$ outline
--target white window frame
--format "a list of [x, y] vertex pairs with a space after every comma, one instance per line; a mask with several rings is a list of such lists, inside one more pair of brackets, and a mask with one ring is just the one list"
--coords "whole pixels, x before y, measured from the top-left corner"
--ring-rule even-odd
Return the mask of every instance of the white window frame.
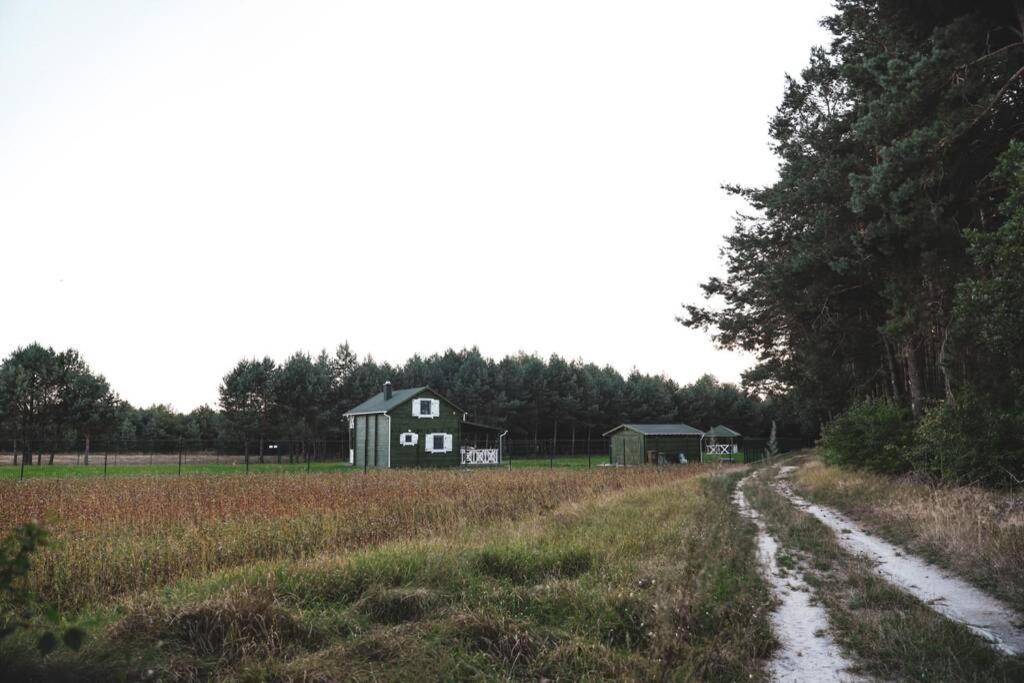
[[[440, 402], [438, 399], [422, 398], [414, 398], [412, 404], [412, 416], [419, 418], [430, 418], [439, 417], [440, 413]], [[430, 403], [430, 412], [424, 415], [421, 411], [423, 403], [429, 401]]]
[[418, 433], [410, 431], [400, 433], [400, 445], [405, 446], [416, 446], [418, 442]]
[[[429, 453], [449, 453], [453, 451], [453, 435], [449, 433], [430, 433], [425, 436], [424, 450]], [[442, 441], [443, 445], [442, 449], [439, 450], [434, 447], [434, 441], [435, 437], [443, 437]]]

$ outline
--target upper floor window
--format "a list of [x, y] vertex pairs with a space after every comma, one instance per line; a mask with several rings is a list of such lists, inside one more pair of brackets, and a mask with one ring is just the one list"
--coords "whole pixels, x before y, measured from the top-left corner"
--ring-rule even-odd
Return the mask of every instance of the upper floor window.
[[439, 400], [435, 399], [417, 399], [412, 402], [412, 412], [413, 416], [423, 418], [436, 417], [440, 415], [440, 407]]

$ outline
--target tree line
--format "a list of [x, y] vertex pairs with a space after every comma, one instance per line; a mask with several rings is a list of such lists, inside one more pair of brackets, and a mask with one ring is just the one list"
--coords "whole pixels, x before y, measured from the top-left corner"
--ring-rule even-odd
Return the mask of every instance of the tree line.
[[241, 360], [222, 377], [217, 407], [203, 406], [183, 414], [166, 405], [137, 408], [120, 398], [103, 376], [93, 371], [74, 349], [60, 351], [34, 344], [14, 350], [0, 365], [0, 431], [31, 462], [41, 462], [60, 450], [83, 449], [87, 456], [97, 438], [120, 448], [173, 451], [181, 441], [222, 450], [237, 450], [243, 444], [262, 456], [264, 442], [284, 439], [307, 442], [344, 439], [347, 426], [342, 413], [379, 392], [386, 380], [397, 388], [429, 385], [469, 412], [471, 420], [509, 429], [512, 439], [592, 439], [621, 422], [685, 422], [704, 429], [722, 422], [746, 435], [766, 436], [774, 419], [784, 435], [797, 436], [799, 429], [785, 400], [763, 400], [734, 384], [722, 383], [709, 374], [682, 387], [668, 377], [631, 372], [626, 377], [613, 368], [554, 355], [548, 358], [522, 353], [497, 360], [486, 358], [475, 348], [414, 357], [399, 365], [377, 362], [370, 356], [360, 359], [346, 343], [314, 356], [300, 351], [279, 362], [269, 358]]
[[855, 431], [831, 452], [843, 459], [853, 442], [899, 471], [918, 466], [948, 478], [1024, 477], [1024, 353], [1024, 306], [1024, 143], [1024, 0], [917, 2], [898, 0], [837, 0], [835, 13], [822, 21], [833, 37], [828, 47], [814, 49], [800, 78], [789, 78], [769, 134], [780, 163], [778, 181], [765, 187], [727, 187], [751, 205], [726, 240], [724, 275], [707, 280], [703, 290], [723, 306], [689, 305], [680, 320], [688, 326], [713, 329], [721, 346], [755, 351], [760, 361], [743, 379], [753, 389], [787, 396], [805, 425], [826, 423]]

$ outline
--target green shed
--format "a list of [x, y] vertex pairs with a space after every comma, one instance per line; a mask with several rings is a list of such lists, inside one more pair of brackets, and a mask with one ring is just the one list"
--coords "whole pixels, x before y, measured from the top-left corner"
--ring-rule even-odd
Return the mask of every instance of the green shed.
[[[702, 431], [683, 423], [669, 424], [621, 424], [603, 435], [610, 438], [612, 464], [628, 465], [648, 463], [671, 463], [698, 462], [700, 458]], [[649, 454], [657, 454], [653, 461]]]
[[501, 463], [502, 430], [466, 421], [467, 413], [428, 386], [393, 391], [390, 381], [386, 382], [382, 391], [344, 414], [348, 421], [350, 442], [349, 459], [351, 464], [365, 468], [418, 467], [450, 467], [464, 465], [497, 465]]

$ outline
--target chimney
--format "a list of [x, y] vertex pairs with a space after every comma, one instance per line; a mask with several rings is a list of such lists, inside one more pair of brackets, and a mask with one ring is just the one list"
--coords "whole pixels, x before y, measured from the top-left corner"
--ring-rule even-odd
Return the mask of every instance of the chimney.
[[392, 398], [392, 386], [390, 381], [386, 381], [383, 386], [384, 397], [387, 401]]

